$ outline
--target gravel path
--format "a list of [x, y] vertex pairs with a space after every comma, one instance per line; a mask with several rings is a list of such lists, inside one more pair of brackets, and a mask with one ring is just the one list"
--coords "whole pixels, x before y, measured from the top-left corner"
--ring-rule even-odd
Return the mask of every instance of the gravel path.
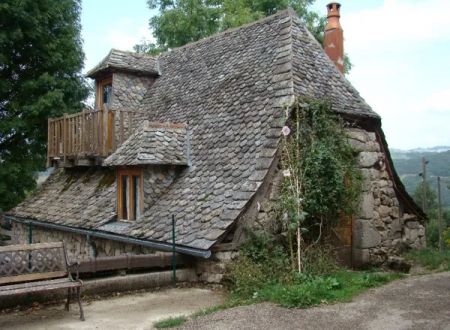
[[306, 309], [287, 309], [267, 303], [233, 308], [215, 313], [204, 317], [189, 321], [180, 329], [340, 329], [450, 329], [450, 272], [436, 274], [411, 277], [407, 279], [395, 281], [382, 287], [376, 288], [358, 296], [349, 303], [343, 303]]
[[89, 329], [119, 330], [126, 329], [153, 329], [154, 322], [159, 320], [182, 315], [189, 315], [202, 308], [223, 303], [223, 297], [220, 292], [196, 288], [185, 288], [181, 289], [170, 289], [152, 292], [127, 294], [106, 299], [83, 302], [86, 319], [85, 323], [79, 320], [79, 312], [77, 304], [72, 304], [70, 312], [65, 311], [63, 303], [42, 308], [34, 308], [24, 311], [8, 313], [0, 313], [0, 330], [6, 330], [12, 329], [17, 330], [53, 330], [58, 329], [65, 330], [74, 329], [78, 330]]

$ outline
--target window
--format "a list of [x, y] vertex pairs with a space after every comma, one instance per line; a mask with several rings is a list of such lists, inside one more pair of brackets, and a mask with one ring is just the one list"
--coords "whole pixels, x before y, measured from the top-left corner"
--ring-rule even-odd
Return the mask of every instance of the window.
[[118, 220], [129, 220], [129, 221], [138, 219], [141, 215], [142, 211], [143, 185], [142, 178], [142, 173], [141, 169], [123, 169], [118, 171], [117, 177], [118, 181], [117, 187], [118, 215]]
[[108, 105], [110, 104], [112, 95], [112, 77], [111, 77], [103, 79], [97, 81], [97, 90], [96, 94], [97, 106], [99, 109], [103, 109], [104, 104]]

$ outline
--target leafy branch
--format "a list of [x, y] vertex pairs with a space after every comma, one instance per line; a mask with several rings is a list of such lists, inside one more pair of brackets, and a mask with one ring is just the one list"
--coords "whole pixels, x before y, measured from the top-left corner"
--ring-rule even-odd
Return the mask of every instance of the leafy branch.
[[[341, 216], [349, 216], [357, 210], [361, 186], [361, 175], [357, 166], [353, 150], [347, 141], [344, 122], [332, 112], [329, 102], [303, 98], [297, 100], [292, 108], [291, 116], [283, 130], [281, 166], [283, 170], [283, 180], [279, 207], [282, 211], [283, 220], [287, 235], [292, 268], [302, 272], [302, 245], [314, 245], [321, 242], [325, 227], [329, 228], [337, 223], [337, 219]], [[294, 249], [294, 239], [296, 244], [296, 249]]]

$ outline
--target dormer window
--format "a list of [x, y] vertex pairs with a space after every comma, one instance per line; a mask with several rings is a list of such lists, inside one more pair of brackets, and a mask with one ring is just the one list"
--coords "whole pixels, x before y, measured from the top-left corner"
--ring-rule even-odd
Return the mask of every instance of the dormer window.
[[97, 106], [99, 109], [103, 109], [105, 105], [109, 106], [111, 102], [112, 96], [112, 76], [101, 80], [97, 80], [97, 89], [96, 94]]
[[140, 218], [142, 213], [143, 189], [142, 170], [138, 168], [129, 168], [125, 169], [119, 169], [117, 175], [118, 184], [117, 185], [117, 201], [118, 219], [121, 220], [132, 221]]
[[107, 104], [109, 105], [111, 99], [112, 89], [112, 84], [110, 83], [111, 84], [106, 84], [102, 86], [102, 87], [103, 101], [102, 99], [103, 104]]

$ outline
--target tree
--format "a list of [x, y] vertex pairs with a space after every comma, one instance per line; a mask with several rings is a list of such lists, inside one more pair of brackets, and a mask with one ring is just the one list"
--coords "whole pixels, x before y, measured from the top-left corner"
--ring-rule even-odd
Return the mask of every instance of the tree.
[[[427, 182], [426, 181], [425, 190], [426, 198], [425, 203], [426, 201], [426, 207], [428, 215], [435, 217], [436, 215], [436, 210], [438, 205], [437, 202], [437, 196], [436, 192], [432, 189], [431, 185]], [[417, 205], [422, 206], [423, 194], [422, 183], [421, 183], [419, 184], [418, 184], [414, 193], [412, 197], [417, 204]]]
[[[164, 50], [181, 46], [187, 43], [195, 41], [226, 29], [243, 25], [291, 6], [305, 22], [318, 41], [322, 43], [324, 26], [326, 21], [325, 17], [321, 17], [316, 13], [307, 9], [315, 0], [148, 0], [148, 6], [152, 9], [159, 8], [159, 14], [150, 19], [150, 27], [158, 43], [149, 49]], [[140, 51], [147, 49], [145, 45], [152, 45], [144, 42], [135, 46], [135, 50]]]
[[87, 90], [80, 72], [82, 68], [84, 57], [80, 35], [80, 0], [2, 0], [0, 4], [0, 180], [0, 210], [7, 210], [14, 206], [24, 198], [27, 193], [35, 187], [35, 172], [44, 167], [47, 135], [47, 118], [78, 111], [83, 107], [81, 102], [87, 95]]

